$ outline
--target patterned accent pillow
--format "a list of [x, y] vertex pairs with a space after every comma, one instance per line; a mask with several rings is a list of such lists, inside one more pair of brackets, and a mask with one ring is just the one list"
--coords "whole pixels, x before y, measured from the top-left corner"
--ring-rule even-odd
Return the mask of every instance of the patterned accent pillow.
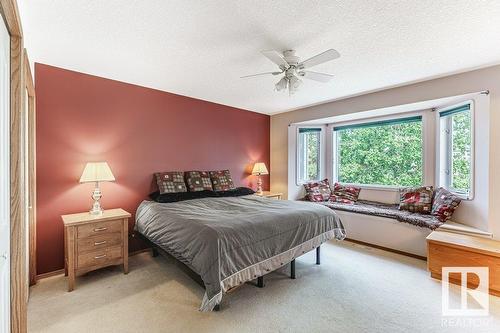
[[336, 182], [334, 186], [333, 194], [337, 197], [353, 202], [357, 202], [361, 188], [353, 186], [346, 185], [342, 185]]
[[184, 172], [174, 171], [173, 172], [169, 172], [155, 173], [157, 183], [160, 194], [169, 193], [183, 192], [187, 192], [187, 188], [184, 179]]
[[400, 202], [399, 209], [409, 211], [413, 213], [430, 214], [432, 209], [433, 186], [424, 186], [418, 187], [399, 188]]
[[323, 179], [325, 180], [303, 184], [306, 192], [306, 198], [310, 201], [317, 202], [322, 201], [326, 201], [330, 198], [331, 192], [328, 179]]
[[189, 191], [192, 192], [208, 190], [213, 190], [212, 184], [209, 173], [206, 171], [189, 171], [185, 173], [185, 180]]
[[229, 170], [221, 170], [217, 171], [210, 171], [209, 173], [213, 188], [214, 191], [225, 191], [230, 190], [235, 188], [231, 175]]
[[445, 222], [450, 219], [456, 209], [460, 205], [461, 199], [455, 195], [444, 188], [441, 187], [434, 192], [432, 208], [431, 214], [437, 217], [441, 222]]

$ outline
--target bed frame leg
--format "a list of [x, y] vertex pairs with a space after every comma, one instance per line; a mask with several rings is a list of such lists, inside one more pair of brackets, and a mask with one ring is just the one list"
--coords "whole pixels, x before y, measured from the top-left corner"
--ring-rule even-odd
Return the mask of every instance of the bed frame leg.
[[264, 287], [264, 278], [265, 277], [261, 276], [257, 278], [257, 287], [262, 288]]
[[295, 266], [295, 259], [291, 261], [290, 265], [291, 269], [291, 273], [290, 278], [292, 279], [296, 279]]
[[152, 257], [157, 257], [159, 254], [158, 250], [154, 247], [152, 247]]
[[319, 265], [320, 265], [320, 247], [319, 245], [316, 249], [316, 264]]

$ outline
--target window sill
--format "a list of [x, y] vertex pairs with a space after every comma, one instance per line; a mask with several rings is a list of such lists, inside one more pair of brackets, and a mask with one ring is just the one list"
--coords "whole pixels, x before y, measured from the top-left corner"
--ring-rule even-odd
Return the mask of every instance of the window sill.
[[375, 190], [393, 192], [399, 192], [399, 189], [405, 187], [403, 186], [396, 186], [376, 185], [366, 185], [362, 184], [346, 183], [339, 183], [346, 186], [353, 186], [368, 190]]

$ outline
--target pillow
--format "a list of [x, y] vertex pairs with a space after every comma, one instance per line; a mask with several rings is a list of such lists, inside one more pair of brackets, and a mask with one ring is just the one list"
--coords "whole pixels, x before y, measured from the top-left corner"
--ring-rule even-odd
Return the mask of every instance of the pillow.
[[213, 190], [212, 184], [209, 173], [206, 171], [186, 171], [185, 174], [185, 179], [188, 190], [192, 192], [199, 191], [209, 190]]
[[184, 172], [175, 171], [169, 172], [155, 173], [158, 188], [161, 194], [166, 193], [187, 192], [187, 188], [184, 179]]
[[342, 199], [354, 202], [356, 202], [358, 199], [361, 188], [353, 186], [347, 185], [340, 185], [342, 184], [336, 182], [334, 185], [333, 194], [333, 195]]
[[218, 171], [210, 171], [209, 173], [213, 188], [214, 191], [225, 191], [236, 188], [235, 187], [229, 170], [220, 170]]
[[331, 193], [332, 193], [330, 188], [328, 179], [321, 180], [323, 181], [310, 182], [303, 185], [306, 191], [306, 198], [310, 201], [316, 202], [329, 200]]
[[437, 217], [441, 222], [445, 222], [450, 219], [456, 209], [460, 205], [461, 199], [444, 188], [441, 187], [434, 192], [432, 208], [431, 214]]
[[239, 187], [237, 188], [224, 191], [217, 191], [215, 192], [218, 197], [236, 197], [241, 196], [254, 194], [256, 192], [255, 191], [249, 188], [245, 187]]
[[195, 199], [210, 197], [215, 197], [218, 195], [214, 191], [204, 190], [205, 191], [187, 192], [182, 192], [166, 193], [162, 194], [158, 191], [152, 193], [148, 196], [153, 200], [160, 203], [170, 203], [188, 200]]
[[433, 186], [420, 186], [422, 187], [417, 187], [401, 188], [399, 191], [400, 199], [399, 210], [406, 210], [414, 213], [429, 214], [431, 213], [432, 208]]

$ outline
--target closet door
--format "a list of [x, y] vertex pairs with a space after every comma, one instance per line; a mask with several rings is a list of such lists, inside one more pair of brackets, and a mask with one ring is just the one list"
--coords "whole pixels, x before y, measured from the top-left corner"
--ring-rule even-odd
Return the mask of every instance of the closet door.
[[0, 122], [0, 333], [6, 333], [10, 331], [10, 180], [10, 76], [10, 36], [4, 23], [0, 16]]

